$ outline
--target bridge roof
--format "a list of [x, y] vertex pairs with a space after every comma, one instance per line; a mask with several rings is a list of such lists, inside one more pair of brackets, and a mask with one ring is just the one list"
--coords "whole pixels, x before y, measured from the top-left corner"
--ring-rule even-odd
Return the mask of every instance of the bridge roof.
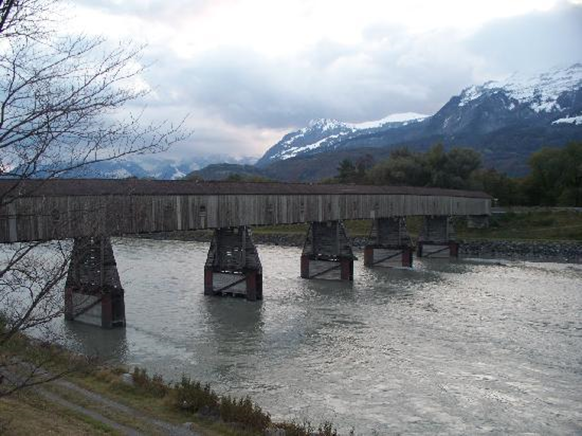
[[319, 195], [323, 194], [342, 195], [346, 194], [359, 195], [403, 195], [444, 196], [491, 199], [488, 194], [482, 192], [419, 187], [340, 184], [273, 183], [249, 182], [223, 182], [213, 181], [203, 182], [179, 180], [174, 181], [123, 179], [52, 179], [50, 180], [28, 180], [19, 182], [12, 180], [0, 180], [0, 195], [24, 197], [73, 196], [140, 195]]

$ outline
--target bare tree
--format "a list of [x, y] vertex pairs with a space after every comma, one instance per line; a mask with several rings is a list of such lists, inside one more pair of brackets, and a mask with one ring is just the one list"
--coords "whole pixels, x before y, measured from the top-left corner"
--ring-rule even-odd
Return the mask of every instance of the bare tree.
[[[181, 123], [175, 126], [168, 122], [143, 123], [142, 114], [121, 116], [120, 109], [126, 108], [146, 95], [149, 90], [138, 81], [143, 69], [139, 61], [143, 48], [125, 44], [112, 45], [107, 39], [59, 34], [59, 23], [53, 12], [59, 5], [59, 0], [0, 0], [0, 178], [9, 178], [17, 181], [11, 189], [0, 194], [0, 212], [17, 198], [19, 185], [29, 179], [49, 180], [100, 162], [109, 161], [132, 155], [162, 151], [175, 142], [185, 139], [188, 134], [183, 132]], [[0, 396], [13, 390], [45, 380], [48, 376], [39, 374], [37, 365], [26, 375], [14, 376], [10, 386], [1, 382], [14, 373], [7, 370], [15, 363], [4, 351], [16, 335], [31, 329], [38, 329], [62, 314], [62, 300], [60, 294], [70, 255], [69, 245], [55, 241], [26, 243], [0, 248]]]

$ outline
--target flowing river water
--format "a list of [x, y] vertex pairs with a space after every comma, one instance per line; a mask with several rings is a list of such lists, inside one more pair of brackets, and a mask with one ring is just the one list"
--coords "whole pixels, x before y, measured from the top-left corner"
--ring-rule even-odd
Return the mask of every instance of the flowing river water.
[[131, 239], [115, 239], [114, 248], [125, 293], [127, 329], [107, 330], [58, 320], [69, 347], [128, 365], [138, 365], [174, 381], [184, 374], [211, 384], [218, 392], [250, 396], [276, 418], [316, 422], [330, 420], [344, 430], [354, 427], [357, 434], [434, 433], [456, 434], [495, 433], [582, 434], [582, 265], [517, 261], [416, 260], [414, 269], [363, 268], [360, 252], [353, 283], [299, 279], [300, 249], [268, 245], [258, 246], [264, 270], [264, 302], [248, 302], [242, 299], [203, 296], [203, 270], [208, 244], [196, 242]]

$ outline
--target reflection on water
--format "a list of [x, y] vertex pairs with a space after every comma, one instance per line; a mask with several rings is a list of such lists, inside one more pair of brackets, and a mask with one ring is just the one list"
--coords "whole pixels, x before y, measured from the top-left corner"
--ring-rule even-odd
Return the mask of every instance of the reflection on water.
[[126, 338], [126, 329], [120, 329], [106, 330], [91, 326], [73, 322], [63, 322], [63, 332], [67, 342], [75, 351], [86, 355], [99, 356], [104, 360], [115, 361], [125, 361], [127, 357], [129, 348]]
[[127, 329], [107, 331], [74, 323], [59, 322], [70, 346], [87, 353], [96, 353], [115, 362], [140, 365], [174, 380], [184, 374], [211, 383], [218, 391], [251, 396], [277, 417], [316, 421], [329, 419], [346, 428], [354, 426], [359, 434], [418, 433], [468, 434], [478, 432], [509, 433], [526, 432], [560, 434], [582, 432], [582, 267], [578, 265], [436, 260], [416, 262], [414, 269], [367, 269], [357, 262], [354, 283], [299, 279], [299, 249], [270, 246], [259, 246], [264, 272], [264, 301], [251, 303], [241, 299], [203, 297], [203, 269], [207, 248], [206, 243], [120, 239], [113, 242], [126, 294]]

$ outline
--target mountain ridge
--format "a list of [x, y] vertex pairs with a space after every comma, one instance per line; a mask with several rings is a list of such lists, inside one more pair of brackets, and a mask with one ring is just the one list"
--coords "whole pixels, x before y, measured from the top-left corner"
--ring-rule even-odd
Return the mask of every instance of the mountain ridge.
[[[258, 160], [257, 166], [264, 169], [280, 161], [288, 161], [289, 166], [297, 164], [293, 160], [312, 155], [362, 148], [389, 148], [405, 146], [422, 151], [437, 142], [443, 142], [447, 146], [467, 146], [475, 149], [483, 154], [486, 165], [498, 168], [513, 175], [523, 175], [527, 170], [526, 162], [529, 155], [543, 145], [561, 146], [570, 141], [582, 139], [582, 62], [564, 68], [556, 68], [538, 75], [528, 76], [516, 73], [503, 80], [486, 82], [481, 85], [473, 85], [463, 89], [458, 95], [453, 96], [433, 115], [401, 122], [389, 123], [368, 129], [352, 129], [349, 123], [330, 120], [317, 124], [311, 123], [305, 128], [287, 134]], [[285, 166], [278, 163], [277, 167], [283, 170]]]

